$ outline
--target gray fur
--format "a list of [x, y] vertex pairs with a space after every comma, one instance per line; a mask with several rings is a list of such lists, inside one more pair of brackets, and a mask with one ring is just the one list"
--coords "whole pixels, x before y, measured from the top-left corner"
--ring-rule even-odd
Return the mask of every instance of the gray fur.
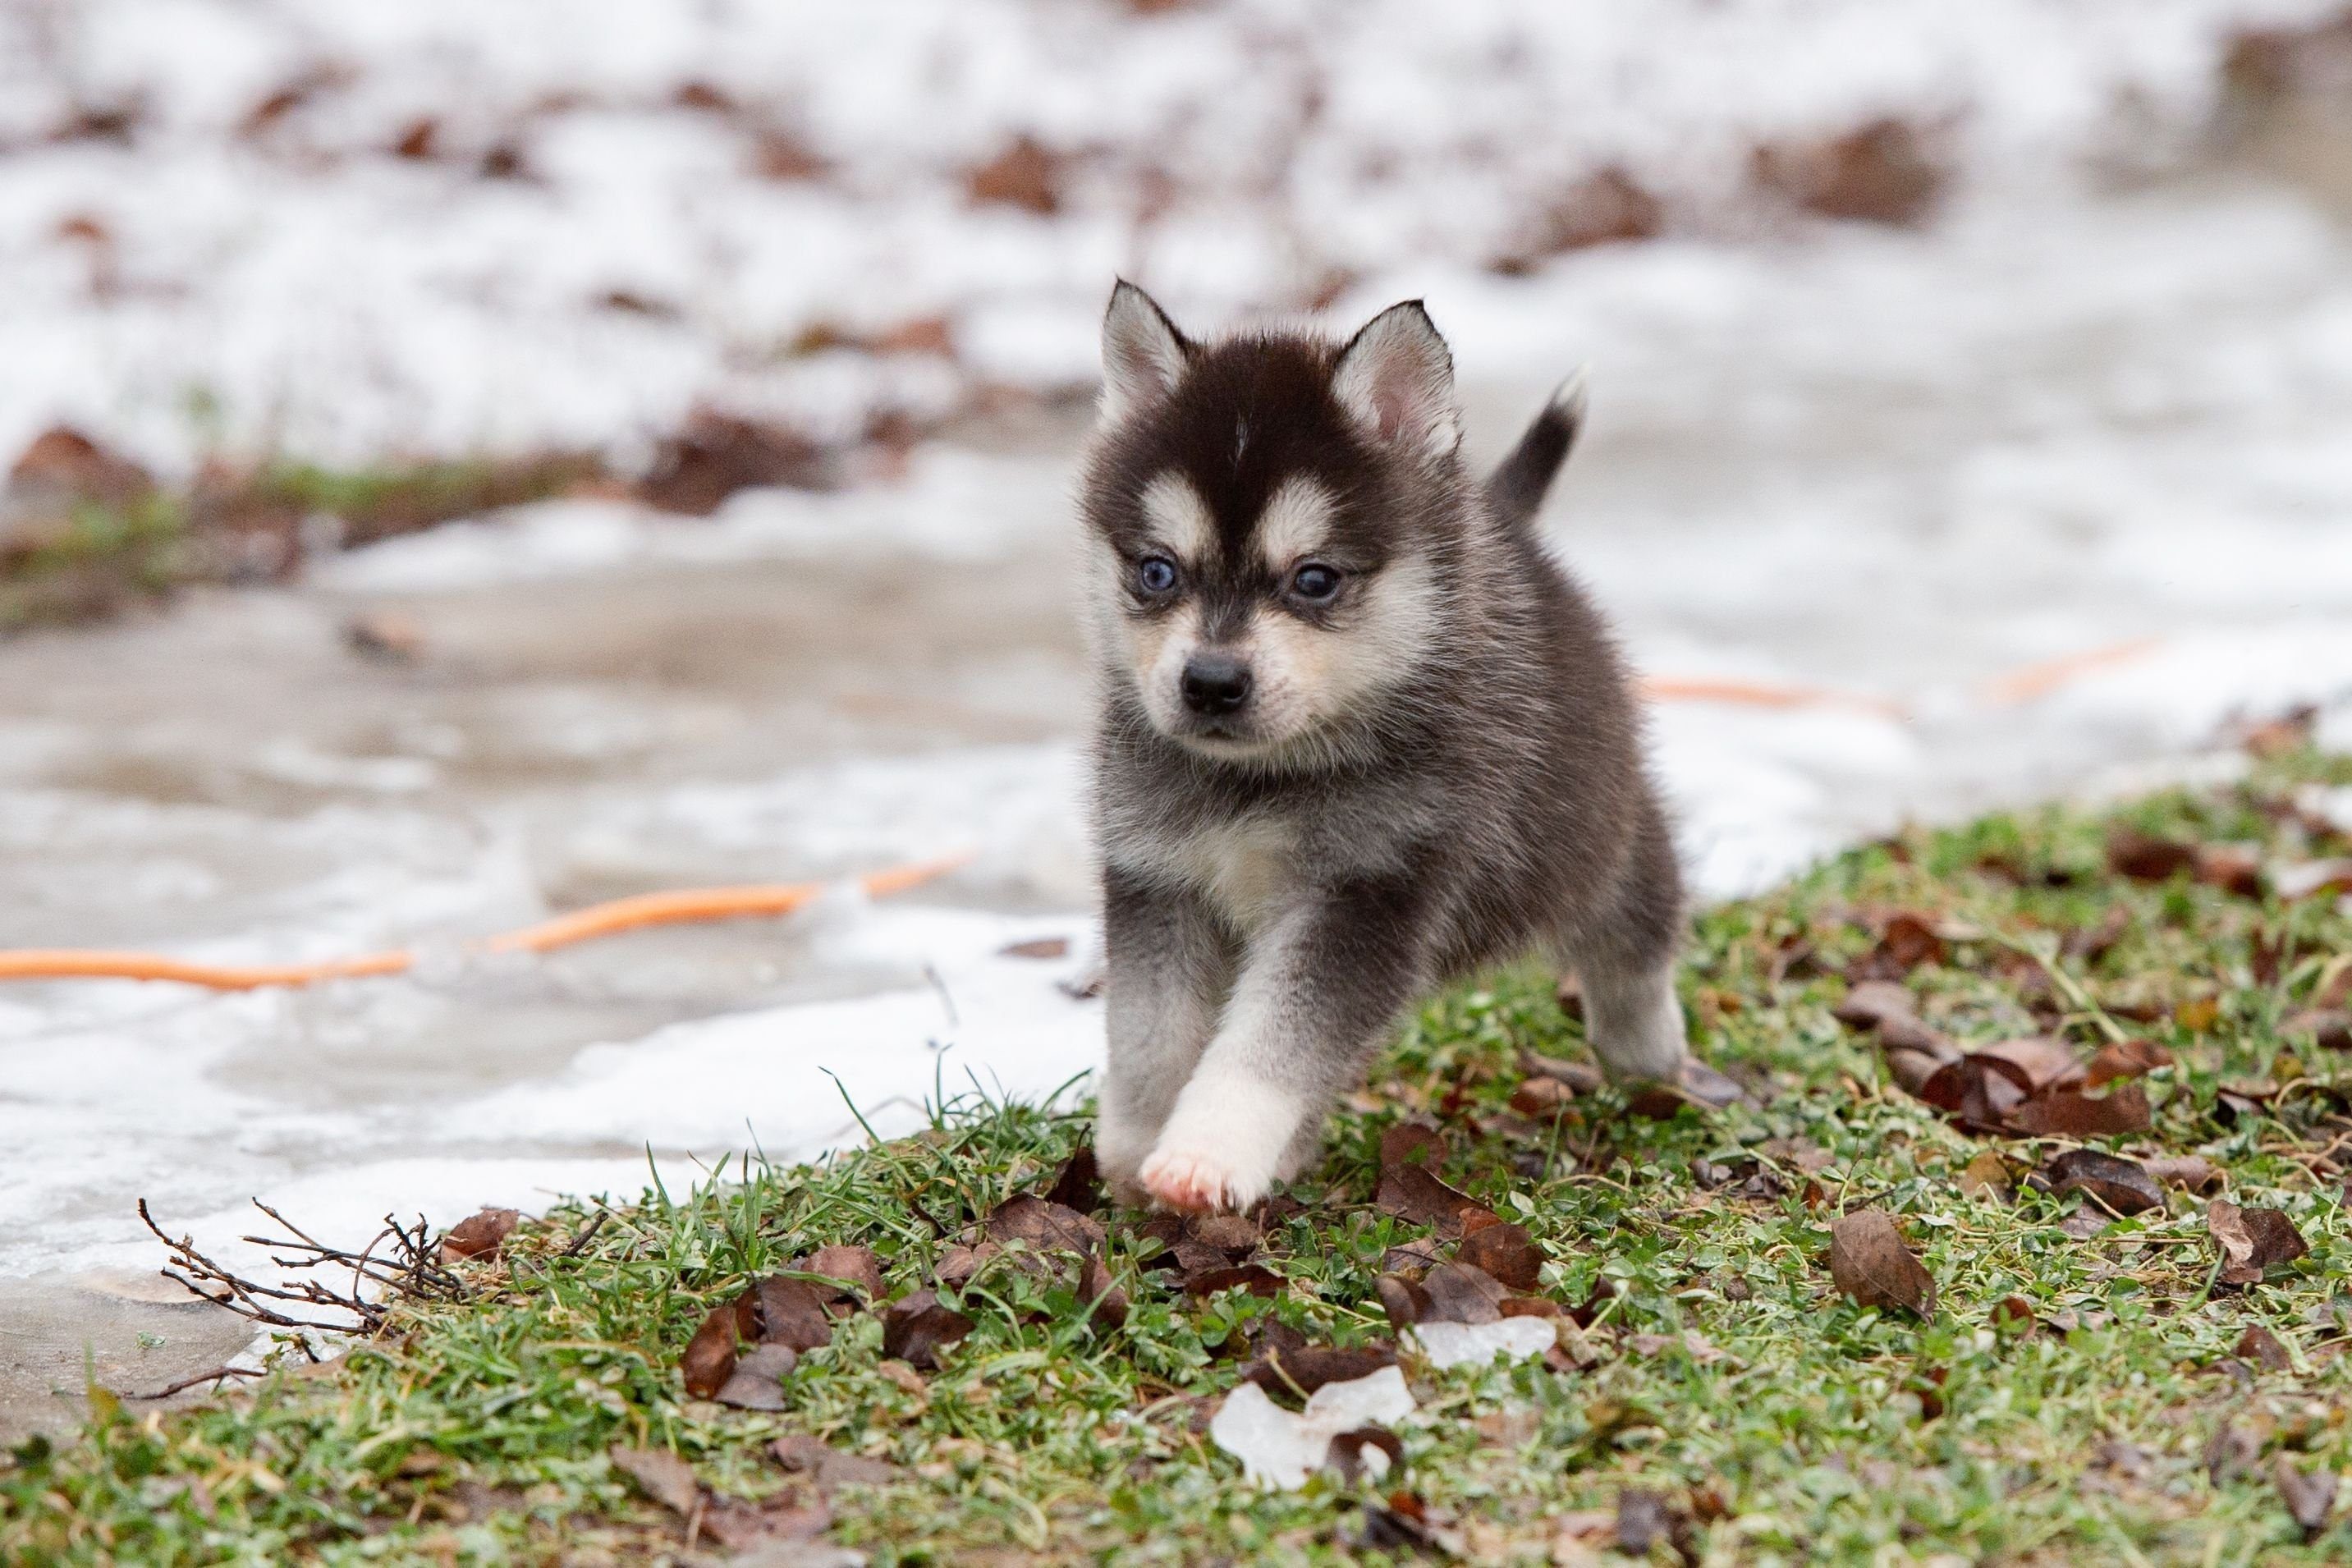
[[[1125, 363], [1182, 367], [1171, 383], [1130, 375], [1097, 431], [1082, 483], [1098, 704], [1092, 752], [1094, 821], [1105, 880], [1109, 1050], [1097, 1143], [1105, 1172], [1124, 1194], [1181, 1207], [1247, 1206], [1314, 1159], [1330, 1103], [1356, 1084], [1402, 1013], [1444, 981], [1529, 950], [1579, 972], [1597, 1055], [1620, 1078], [1672, 1079], [1685, 1060], [1682, 1020], [1671, 984], [1683, 900], [1666, 821], [1640, 755], [1640, 719], [1622, 661], [1598, 615], [1525, 526], [1573, 436], [1578, 400], [1556, 400], [1488, 485], [1468, 475], [1456, 450], [1450, 358], [1417, 303], [1387, 311], [1349, 345], [1287, 331], [1197, 344], [1125, 284], [1108, 327]], [[1178, 692], [1180, 671], [1238, 660], [1256, 672], [1251, 696], [1233, 712]], [[1306, 568], [1329, 566], [1341, 586], [1325, 600]], [[1151, 558], [1168, 562], [1178, 585], [1152, 591]]]

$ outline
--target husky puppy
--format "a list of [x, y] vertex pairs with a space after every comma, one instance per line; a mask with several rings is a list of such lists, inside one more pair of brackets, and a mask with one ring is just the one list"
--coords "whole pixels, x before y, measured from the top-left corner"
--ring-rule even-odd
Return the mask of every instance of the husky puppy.
[[1356, 1083], [1402, 1012], [1446, 979], [1533, 949], [1573, 968], [1581, 981], [1593, 1049], [1620, 1079], [1674, 1079], [1685, 1062], [1684, 1021], [1671, 981], [1683, 905], [1668, 827], [1641, 756], [1638, 710], [1608, 630], [1535, 536], [1532, 518], [1581, 420], [1581, 392], [1564, 387], [1484, 486], [1465, 470], [1449, 350], [1418, 300], [1389, 308], [1343, 344], [1301, 331], [1266, 331], [1207, 342], [1188, 338], [1142, 290], [1120, 281], [1103, 326], [1104, 402], [1082, 479], [1090, 646], [1100, 691], [1091, 757], [1094, 820], [1104, 880], [1108, 1043], [1097, 1140], [1102, 1169], [1124, 1197], [1181, 1210], [1247, 1209], [1315, 1157], [1330, 1103]]

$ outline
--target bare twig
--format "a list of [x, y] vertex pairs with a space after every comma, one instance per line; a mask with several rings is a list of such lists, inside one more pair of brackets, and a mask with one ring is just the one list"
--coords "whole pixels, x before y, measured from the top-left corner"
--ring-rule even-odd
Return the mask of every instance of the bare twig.
[[134, 1401], [152, 1401], [166, 1398], [201, 1384], [216, 1383], [231, 1377], [262, 1377], [268, 1375], [266, 1372], [257, 1369], [222, 1365], [208, 1371], [181, 1379], [159, 1390], [148, 1393], [120, 1394], [119, 1398]]
[[611, 1218], [610, 1210], [600, 1209], [597, 1213], [559, 1256], [568, 1258], [576, 1258], [581, 1255]]
[[[373, 1333], [383, 1327], [389, 1313], [384, 1300], [391, 1296], [456, 1302], [467, 1298], [465, 1283], [439, 1263], [430, 1228], [421, 1217], [410, 1227], [387, 1215], [383, 1229], [358, 1253], [319, 1241], [258, 1198], [254, 1204], [293, 1237], [248, 1236], [246, 1241], [273, 1249], [270, 1260], [288, 1270], [351, 1269], [351, 1288], [338, 1290], [311, 1277], [276, 1286], [241, 1278], [195, 1248], [190, 1237], [173, 1238], [162, 1231], [142, 1198], [137, 1208], [143, 1224], [167, 1247], [171, 1263], [161, 1271], [194, 1294], [257, 1323], [280, 1328], [348, 1333]], [[340, 1317], [294, 1316], [272, 1304], [280, 1302]], [[378, 1257], [377, 1249], [389, 1241], [388, 1256]], [[383, 1294], [371, 1296], [369, 1285]]]

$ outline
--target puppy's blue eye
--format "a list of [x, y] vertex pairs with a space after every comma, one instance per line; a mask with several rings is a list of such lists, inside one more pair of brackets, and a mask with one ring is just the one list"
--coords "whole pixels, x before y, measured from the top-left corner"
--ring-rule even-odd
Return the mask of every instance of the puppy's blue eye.
[[1333, 568], [1320, 564], [1311, 563], [1297, 568], [1291, 581], [1292, 591], [1300, 597], [1311, 601], [1325, 601], [1335, 595], [1340, 584], [1340, 574]]
[[1144, 558], [1136, 567], [1136, 583], [1144, 593], [1151, 595], [1166, 594], [1175, 586], [1178, 577], [1177, 568], [1172, 562], [1164, 557], [1155, 555]]

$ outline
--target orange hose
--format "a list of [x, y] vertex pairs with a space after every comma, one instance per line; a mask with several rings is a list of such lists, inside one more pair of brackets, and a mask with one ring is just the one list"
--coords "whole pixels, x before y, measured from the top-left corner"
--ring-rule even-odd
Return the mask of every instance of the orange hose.
[[2162, 644], [2160, 637], [2144, 637], [2027, 665], [1985, 682], [1979, 690], [1986, 700], [2005, 706], [2021, 705], [2039, 699], [2082, 674], [2144, 658]]
[[[83, 950], [0, 950], [0, 981], [107, 978], [176, 982], [225, 991], [303, 985], [329, 980], [398, 974], [415, 966], [415, 954], [401, 949], [304, 964], [275, 966], [210, 965], [148, 952]], [[813, 882], [711, 888], [648, 894], [604, 902], [488, 940], [488, 951], [543, 952], [591, 939], [655, 926], [790, 913], [820, 898], [827, 884]], [[878, 898], [904, 890], [952, 870], [970, 858], [962, 856], [893, 868], [860, 878], [857, 884], [866, 896]]]
[[1900, 716], [1900, 705], [1887, 700], [1809, 686], [1777, 685], [1729, 679], [1706, 679], [1645, 677], [1637, 679], [1637, 689], [1643, 697], [1652, 701], [1676, 700], [1707, 701], [1779, 709], [1811, 706], [1837, 706], [1853, 708], [1890, 716]]
[[404, 951], [391, 951], [302, 965], [269, 966], [222, 966], [188, 962], [156, 953], [70, 949], [0, 951], [0, 981], [95, 978], [174, 981], [228, 992], [305, 984], [324, 980], [401, 973], [412, 966], [415, 955]]
[[[652, 893], [609, 901], [489, 939], [486, 945], [492, 952], [529, 951], [541, 952], [593, 938], [646, 927], [790, 913], [804, 906], [824, 891], [822, 882], [728, 887]], [[882, 897], [917, 885], [962, 865], [970, 857], [959, 857], [876, 872], [858, 879], [861, 889], [869, 897]]]

